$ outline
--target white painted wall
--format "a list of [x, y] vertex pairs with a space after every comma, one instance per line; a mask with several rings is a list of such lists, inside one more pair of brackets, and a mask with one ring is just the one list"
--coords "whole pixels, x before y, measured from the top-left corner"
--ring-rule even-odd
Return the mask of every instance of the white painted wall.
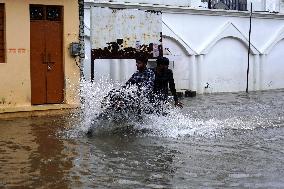
[[[91, 7], [91, 20], [92, 24], [90, 25], [91, 29], [91, 47], [94, 49], [103, 49], [108, 46], [106, 43], [115, 42], [119, 39], [123, 39], [122, 45], [124, 45], [117, 50], [122, 50], [129, 47], [141, 49], [140, 45], [148, 45], [151, 43], [158, 45], [161, 45], [160, 38], [160, 33], [162, 30], [161, 16], [162, 17], [161, 13], [154, 13], [147, 11], [143, 10], [131, 9], [118, 9], [114, 11], [114, 9], [102, 7]], [[158, 48], [153, 52], [153, 56], [159, 55]]]
[[[248, 38], [249, 24], [249, 18], [246, 17], [224, 16], [194, 15], [190, 14], [181, 14], [167, 13], [163, 13], [163, 19], [164, 23], [168, 26], [181, 38], [193, 49], [195, 49], [198, 53], [202, 51], [207, 44], [217, 35], [228, 22], [234, 24], [237, 30], [238, 30], [244, 35]], [[254, 18], [252, 22], [252, 43], [257, 49], [262, 49], [268, 40], [280, 29], [284, 26], [283, 20], [269, 19]]]
[[194, 60], [193, 61], [192, 56], [187, 55], [187, 54], [181, 45], [171, 38], [165, 37], [163, 39], [163, 45], [164, 49], [170, 49], [170, 51], [165, 51], [165, 56], [168, 57], [171, 62], [170, 67], [173, 71], [175, 80], [176, 88], [180, 89], [184, 89], [193, 88], [193, 84], [190, 82], [194, 80], [193, 76], [193, 72], [192, 74], [193, 69], [191, 68]]
[[[202, 81], [201, 86], [204, 86], [204, 92], [208, 93], [217, 92], [232, 92], [243, 91], [246, 89], [247, 67], [247, 47], [240, 41], [233, 38], [224, 38], [217, 42], [210, 52], [205, 56], [204, 60], [202, 73], [203, 77]], [[250, 74], [249, 84], [251, 90], [253, 86], [253, 76], [254, 75]], [[253, 70], [252, 66], [250, 70]]]
[[263, 66], [263, 88], [268, 89], [273, 89], [284, 88], [283, 82], [284, 78], [284, 58], [283, 60], [284, 52], [284, 39], [283, 39], [274, 46], [271, 51], [267, 56], [266, 61], [264, 61]]
[[[246, 78], [248, 43], [249, 17], [221, 16], [195, 15], [189, 14], [177, 14], [171, 13], [163, 13], [163, 20], [164, 24], [163, 31], [163, 35], [171, 35], [173, 32], [176, 39], [184, 41], [186, 46], [189, 46], [196, 54], [195, 74], [196, 76], [193, 86], [188, 85], [191, 90], [196, 89], [198, 93], [211, 92], [229, 92], [244, 91], [246, 88]], [[282, 45], [273, 47], [270, 51], [266, 61], [262, 61], [264, 65], [268, 62], [274, 62], [276, 68], [274, 69], [267, 67], [263, 67], [263, 72], [260, 72], [260, 64], [259, 55], [264, 54], [266, 49], [276, 41], [284, 37], [284, 28], [283, 19], [264, 19], [260, 18], [253, 18], [252, 25], [252, 33], [251, 40], [253, 52], [250, 58], [249, 90], [270, 89], [267, 85], [261, 85], [261, 78], [266, 82], [271, 75], [277, 75], [269, 79], [274, 81], [276, 88], [284, 88], [284, 75], [281, 71], [284, 63], [279, 62], [279, 57], [282, 52]], [[179, 76], [183, 74], [184, 69], [175, 68], [175, 73], [178, 77], [178, 83], [180, 80]], [[265, 76], [266, 72], [271, 73]], [[171, 50], [173, 47], [167, 47]], [[209, 88], [206, 87], [208, 82]]]
[[[169, 49], [170, 52], [164, 51], [166, 56], [170, 59], [174, 74], [177, 90], [187, 89], [196, 91], [200, 93], [245, 91], [246, 87], [246, 78], [249, 24], [249, 18], [243, 13], [236, 14], [229, 11], [218, 12], [218, 15], [213, 15], [215, 11], [204, 11], [204, 8], [200, 11], [190, 9], [187, 11], [181, 8], [181, 12], [168, 8], [163, 10], [162, 18], [163, 22], [162, 33], [163, 31], [163, 47]], [[284, 45], [284, 16], [277, 17], [272, 14], [265, 13], [263, 14], [256, 14], [252, 21], [251, 51], [250, 62], [249, 90], [262, 90], [280, 88], [284, 88], [284, 62], [282, 60]], [[109, 61], [99, 60], [95, 60], [95, 71], [98, 72], [95, 76], [95, 80], [103, 75], [120, 82], [125, 82], [136, 69], [134, 60], [113, 60]], [[90, 71], [85, 68], [85, 73]], [[208, 82], [209, 87], [205, 88]], [[87, 67], [90, 68], [89, 62]]]

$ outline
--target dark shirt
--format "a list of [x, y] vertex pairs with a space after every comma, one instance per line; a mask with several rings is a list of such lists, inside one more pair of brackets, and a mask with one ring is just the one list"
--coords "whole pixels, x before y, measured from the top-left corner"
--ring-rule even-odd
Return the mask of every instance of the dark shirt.
[[179, 101], [176, 93], [175, 85], [174, 81], [173, 74], [172, 70], [168, 69], [162, 72], [163, 73], [159, 73], [155, 70], [157, 69], [155, 67], [153, 70], [155, 74], [154, 89], [154, 93], [158, 95], [163, 95], [161, 96], [165, 99], [162, 100], [167, 100], [168, 96], [168, 86], [170, 89], [171, 93], [174, 97], [175, 102]]
[[146, 95], [150, 95], [148, 94], [152, 93], [154, 86], [155, 75], [153, 71], [153, 70], [147, 68], [141, 72], [140, 71], [136, 71], [126, 83], [126, 85], [136, 85], [141, 89], [142, 89], [145, 94], [146, 92]]

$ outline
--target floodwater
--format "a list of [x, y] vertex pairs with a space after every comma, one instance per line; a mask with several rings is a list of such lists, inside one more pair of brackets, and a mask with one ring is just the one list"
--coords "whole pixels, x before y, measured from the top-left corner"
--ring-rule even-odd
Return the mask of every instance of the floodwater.
[[[107, 127], [107, 129], [92, 136], [85, 135], [90, 120], [91, 112], [97, 111], [89, 107], [79, 114], [49, 117], [24, 118], [0, 121], [0, 188], [95, 188], [251, 188], [284, 188], [284, 90], [243, 93], [232, 93], [201, 95], [194, 98], [186, 98], [182, 100], [185, 107], [181, 110], [175, 109], [166, 116], [148, 116], [145, 121], [133, 123], [115, 123], [106, 125], [96, 125], [94, 129]], [[131, 129], [111, 129], [114, 125], [131, 125]]]

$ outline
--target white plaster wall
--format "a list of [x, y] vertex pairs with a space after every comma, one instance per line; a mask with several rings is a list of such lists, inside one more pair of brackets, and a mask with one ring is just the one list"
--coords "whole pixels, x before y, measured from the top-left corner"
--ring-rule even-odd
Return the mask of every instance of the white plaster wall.
[[[247, 54], [247, 49], [245, 45], [241, 42], [233, 38], [226, 38], [220, 40], [211, 50], [204, 58], [203, 72], [202, 75], [203, 77], [201, 85], [204, 87], [204, 92], [232, 92], [245, 91], [246, 87], [247, 69], [247, 61], [248, 63]], [[252, 86], [252, 73], [249, 80], [250, 81], [249, 86]], [[251, 69], [253, 69], [251, 64]]]
[[267, 56], [266, 61], [264, 61], [263, 66], [263, 87], [266, 89], [273, 89], [284, 88], [284, 58], [283, 60], [284, 52], [284, 39], [278, 43], [274, 46], [270, 53]]
[[[246, 87], [246, 77], [249, 24], [249, 17], [243, 17], [217, 16], [202, 15], [163, 13], [163, 34], [173, 36], [178, 40], [184, 42], [184, 47], [192, 49], [196, 52], [197, 56], [195, 57], [196, 61], [194, 72], [195, 77], [192, 86], [196, 89], [198, 93], [209, 92], [222, 92], [245, 91]], [[278, 33], [283, 30], [284, 25], [282, 19], [273, 19], [253, 18], [252, 23], [251, 47], [254, 48], [254, 52], [250, 59], [249, 90], [270, 89], [265, 85], [260, 85], [261, 73], [259, 69], [260, 60], [258, 55], [264, 53], [264, 49], [276, 39], [275, 34], [282, 36]], [[224, 41], [218, 42], [219, 35], [223, 35], [235, 38], [241, 38], [243, 42], [237, 41], [234, 39], [227, 39]], [[277, 52], [274, 52], [271, 56], [275, 60], [267, 59], [268, 62], [277, 60]], [[279, 74], [276, 80], [279, 82], [284, 80], [284, 74]], [[282, 47], [277, 45], [270, 53], [277, 51], [281, 51]], [[177, 69], [175, 75], [182, 75], [184, 70]], [[217, 44], [211, 48], [210, 45], [217, 39]], [[216, 65], [209, 64], [209, 62], [217, 62]], [[209, 83], [209, 88], [205, 89], [206, 83]], [[284, 88], [280, 84], [275, 88]], [[177, 84], [182, 79], [177, 77]], [[241, 69], [243, 70], [236, 70], [235, 67]], [[169, 49], [174, 48], [169, 45]], [[271, 69], [268, 67], [264, 69]], [[279, 67], [280, 65], [275, 66]]]
[[122, 84], [126, 82], [136, 70], [136, 65], [135, 60], [125, 59], [98, 59], [94, 61], [94, 72], [95, 70], [94, 78], [94, 82], [98, 81], [103, 78], [110, 81], [118, 83], [122, 83]]
[[193, 65], [193, 62], [190, 56], [186, 54], [186, 53], [183, 47], [175, 41], [170, 38], [164, 36], [163, 41], [163, 48], [165, 49], [169, 49], [169, 52], [168, 50], [164, 52], [165, 56], [169, 58], [170, 62], [171, 62], [170, 67], [173, 71], [176, 87], [176, 88], [181, 89], [188, 89], [192, 90], [193, 88], [193, 84], [189, 81], [192, 81], [193, 77], [191, 66], [192, 63]]
[[[172, 52], [164, 55], [170, 59], [174, 74], [177, 90], [186, 89], [195, 90], [200, 93], [207, 92], [222, 92], [245, 91], [246, 85], [246, 77], [248, 42], [249, 20], [248, 16], [226, 14], [226, 11], [218, 16], [214, 15], [210, 15], [211, 11], [200, 13], [196, 12], [182, 13], [174, 12], [169, 10], [162, 13], [163, 24], [162, 31], [164, 36], [163, 41], [164, 48], [167, 48]], [[249, 90], [261, 90], [279, 88], [284, 88], [284, 68], [281, 55], [283, 55], [284, 44], [283, 40], [276, 45], [265, 56], [267, 47], [269, 47], [284, 37], [284, 18], [262, 18], [261, 15], [252, 19], [252, 33], [251, 37], [252, 47], [252, 54], [250, 60], [250, 67]], [[136, 69], [134, 60], [96, 60], [95, 63], [95, 80], [102, 76], [107, 76], [111, 79], [121, 82], [125, 82]], [[86, 61], [85, 75], [90, 73], [90, 62]], [[206, 83], [209, 83], [209, 88], [205, 89]], [[86, 51], [90, 50], [87, 46]], [[220, 36], [223, 36], [219, 42]], [[268, 84], [272, 81], [272, 85]]]
[[[242, 33], [248, 38], [249, 24], [249, 18], [245, 17], [216, 16], [201, 15], [181, 14], [167, 13], [163, 13], [163, 20], [170, 28], [174, 30], [177, 36], [178, 36], [188, 43], [192, 49], [194, 49], [199, 52], [219, 33], [221, 28], [228, 22], [230, 22], [234, 24], [238, 30]], [[264, 48], [267, 41], [272, 38], [276, 31], [280, 30], [283, 26], [283, 20], [275, 19], [268, 19], [254, 18], [252, 21], [252, 32], [251, 39], [252, 43], [256, 48], [260, 49]]]
[[[99, 59], [98, 59], [94, 61], [94, 82], [98, 81], [103, 78], [110, 81], [121, 83], [123, 83], [129, 79], [132, 74], [136, 71], [136, 65], [134, 60], [127, 60], [129, 59], [121, 60]], [[91, 78], [91, 55], [90, 38], [86, 37], [85, 38], [85, 56], [83, 72], [84, 72], [84, 76], [86, 80], [90, 80]]]
[[[94, 80], [95, 82], [101, 80], [99, 79], [104, 78], [107, 80], [122, 83], [128, 80], [132, 74], [133, 74], [136, 69], [135, 62], [134, 60], [112, 60], [103, 59], [99, 60], [95, 60], [94, 63], [94, 69], [95, 73], [94, 76]], [[90, 31], [90, 11], [89, 7], [85, 7], [84, 11], [85, 37], [85, 52], [84, 69], [83, 67], [84, 75], [85, 79], [90, 80], [91, 78], [91, 52]]]
[[[137, 45], [147, 45], [151, 43], [158, 45], [161, 45], [160, 38], [160, 34], [162, 25], [161, 21], [162, 13], [155, 13], [143, 10], [131, 9], [118, 9], [114, 12], [113, 9], [104, 7], [92, 7], [90, 13], [91, 11], [91, 20], [92, 24], [90, 25], [91, 31], [91, 47], [94, 49], [103, 49], [107, 47], [107, 43], [115, 42], [119, 39], [123, 39], [123, 46], [121, 50], [124, 48], [137, 48]], [[158, 49], [154, 48], [153, 52], [154, 56], [158, 53]]]

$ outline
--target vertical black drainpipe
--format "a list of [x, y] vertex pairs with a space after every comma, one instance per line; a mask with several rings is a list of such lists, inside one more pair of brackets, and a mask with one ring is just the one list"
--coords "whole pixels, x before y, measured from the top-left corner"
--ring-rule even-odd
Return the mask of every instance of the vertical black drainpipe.
[[249, 42], [248, 55], [248, 59], [247, 70], [247, 74], [246, 89], [246, 93], [248, 93], [248, 87], [249, 77], [250, 63], [250, 59], [251, 43], [251, 38], [252, 22], [252, 7], [253, 5], [251, 1], [250, 13], [249, 22]]
[[84, 79], [83, 67], [84, 67], [85, 50], [84, 39], [84, 0], [78, 0], [79, 10], [79, 36], [80, 50], [80, 57], [79, 55], [80, 63], [80, 79]]
[[211, 0], [208, 0], [208, 9], [211, 9], [212, 7]]

